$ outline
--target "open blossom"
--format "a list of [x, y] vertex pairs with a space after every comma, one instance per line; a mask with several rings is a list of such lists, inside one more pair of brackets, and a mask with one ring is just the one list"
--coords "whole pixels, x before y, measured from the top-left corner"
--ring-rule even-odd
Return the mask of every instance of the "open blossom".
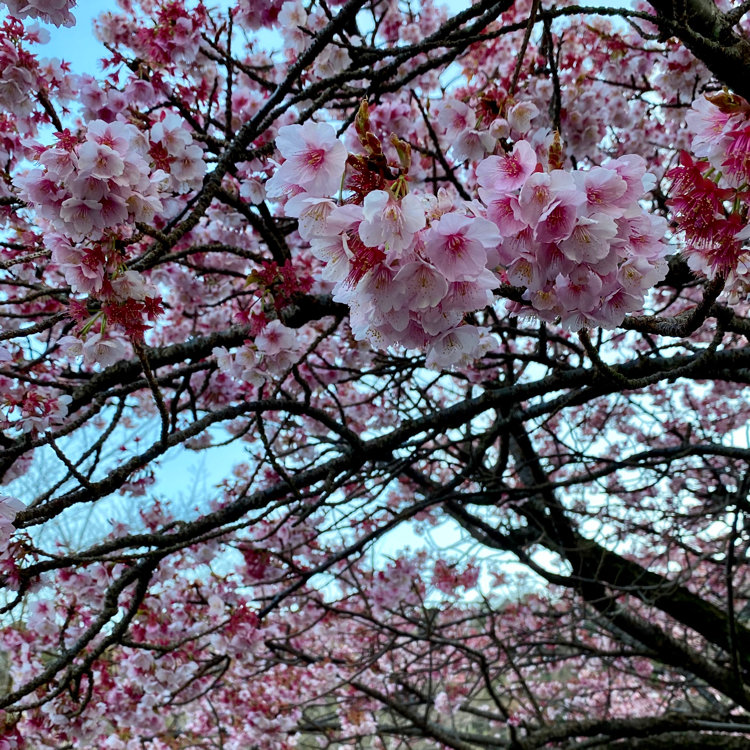
[[453, 140], [462, 132], [468, 129], [472, 129], [476, 124], [476, 116], [473, 110], [466, 104], [457, 100], [449, 99], [440, 104], [437, 119], [438, 124], [443, 128], [448, 139]]
[[293, 330], [285, 326], [278, 320], [272, 320], [266, 325], [261, 333], [256, 337], [255, 342], [259, 352], [268, 356], [273, 356], [283, 351], [295, 350], [296, 338]]
[[336, 207], [335, 202], [327, 198], [322, 198], [303, 193], [290, 197], [285, 206], [285, 215], [298, 218], [298, 232], [302, 238], [308, 240], [324, 234], [327, 220], [329, 216]]
[[256, 386], [262, 385], [266, 381], [266, 376], [262, 368], [262, 358], [254, 347], [247, 345], [240, 348], [234, 356], [225, 347], [215, 347], [212, 352], [216, 359], [219, 370], [229, 376], [249, 383]]
[[369, 193], [365, 198], [363, 209], [364, 220], [359, 224], [359, 236], [366, 246], [385, 245], [388, 253], [400, 253], [410, 245], [416, 232], [425, 227], [425, 212], [421, 200], [411, 193], [398, 201], [387, 191], [377, 190]]
[[52, 259], [59, 267], [74, 292], [87, 294], [99, 292], [102, 288], [106, 275], [104, 256], [100, 250], [93, 248], [84, 248], [74, 245], [64, 236], [50, 231], [45, 237], [45, 245], [52, 250]]
[[[701, 104], [707, 163], [682, 170], [669, 212], [640, 155], [603, 160], [635, 149], [662, 175], [686, 133], [682, 101], [653, 86], [662, 53], [681, 44], [651, 42], [646, 14], [627, 35], [599, 9], [481, 3], [459, 16], [435, 1], [237, 0], [217, 5], [203, 0], [116, 0], [97, 23], [108, 52], [100, 82], [59, 70], [82, 95], [62, 97], [13, 18], [0, 22], [18, 57], [0, 68], [0, 223], [0, 325], [0, 449], [6, 490], [28, 495], [29, 507], [0, 494], [0, 579], [5, 587], [0, 635], [0, 750], [158, 750], [192, 746], [281, 750], [303, 747], [656, 745], [673, 738], [742, 745], [745, 669], [743, 610], [750, 597], [742, 544], [750, 526], [710, 499], [742, 474], [742, 450], [728, 449], [747, 416], [743, 314], [701, 300], [701, 279], [685, 280], [681, 263], [658, 289], [680, 228], [689, 236], [688, 266], [707, 275], [744, 275], [749, 290], [750, 124], [744, 104], [732, 114]], [[0, 0], [20, 14], [64, 18], [73, 0]], [[728, 571], [725, 527], [737, 520], [736, 554]], [[534, 569], [534, 579], [519, 579], [503, 548]], [[619, 331], [571, 336], [583, 326], [617, 327]], [[730, 679], [727, 640], [740, 652]], [[414, 533], [429, 535], [428, 543], [404, 550]], [[624, 320], [648, 301], [655, 313]], [[722, 85], [696, 76], [694, 91]], [[735, 604], [734, 634], [721, 626]], [[182, 447], [204, 453], [185, 463]], [[335, 137], [346, 129], [351, 155]]]
[[[555, 283], [555, 289], [558, 298], [566, 310], [577, 311], [577, 314], [588, 312], [594, 309], [599, 302], [602, 280], [599, 275], [584, 266], [579, 266], [568, 275], [558, 274]], [[580, 327], [579, 325], [571, 325], [574, 330]]]
[[171, 187], [176, 191], [182, 193], [199, 188], [206, 170], [202, 147], [193, 142], [192, 133], [185, 127], [185, 120], [173, 112], [166, 112], [150, 129], [150, 154], [155, 163], [171, 174]]
[[152, 143], [160, 143], [170, 157], [176, 157], [180, 155], [187, 146], [191, 145], [193, 140], [192, 136], [185, 126], [185, 121], [174, 112], [167, 112], [151, 127], [150, 134], [150, 139]]
[[104, 220], [101, 214], [101, 205], [97, 200], [72, 197], [63, 201], [60, 208], [60, 217], [67, 226], [70, 236], [76, 239], [81, 239], [88, 235], [92, 236], [101, 237], [105, 226]]
[[25, 505], [19, 500], [13, 497], [6, 495], [0, 495], [0, 522], [10, 523], [14, 520], [17, 513], [25, 509]]
[[360, 300], [377, 300], [377, 310], [382, 313], [388, 313], [388, 317], [392, 319], [391, 313], [395, 314], [407, 307], [407, 301], [413, 301], [412, 292], [404, 281], [395, 278], [403, 272], [406, 266], [402, 266], [397, 272], [386, 263], [379, 263], [366, 273], [356, 288], [356, 297]]
[[199, 187], [206, 170], [206, 165], [203, 159], [203, 152], [199, 145], [193, 144], [186, 147], [174, 160], [170, 162], [170, 172], [175, 181], [175, 189], [181, 192], [186, 192], [191, 189], [195, 189]]
[[100, 180], [107, 180], [111, 178], [118, 177], [123, 173], [125, 166], [122, 156], [114, 149], [107, 145], [90, 140], [81, 145], [78, 151], [78, 169], [80, 173], [90, 175]]
[[559, 242], [570, 237], [576, 224], [577, 208], [576, 202], [569, 200], [558, 199], [551, 202], [539, 218], [534, 230], [535, 238], [542, 243]]
[[617, 226], [612, 217], [604, 213], [598, 213], [588, 217], [579, 217], [576, 224], [567, 238], [559, 242], [559, 247], [567, 257], [579, 263], [595, 263], [603, 259], [609, 254], [611, 241], [617, 235]]
[[453, 156], [460, 161], [468, 159], [473, 160], [479, 160], [494, 149], [496, 144], [496, 138], [485, 130], [467, 129], [458, 134], [452, 145]]
[[656, 178], [648, 172], [645, 160], [637, 154], [627, 154], [618, 158], [605, 163], [605, 168], [616, 171], [619, 176], [625, 181], [627, 188], [621, 199], [620, 205], [627, 205], [631, 206], [636, 202], [646, 193], [653, 189], [656, 183]]
[[[524, 182], [518, 197], [520, 216], [531, 226], [536, 228], [539, 223], [549, 219], [554, 209], [562, 204], [572, 208], [583, 202], [584, 196], [578, 191], [571, 175], [561, 170], [554, 170], [550, 173], [536, 172], [530, 175]], [[549, 231], [556, 232], [551, 226], [545, 233]], [[537, 238], [543, 241], [550, 241], [541, 238]], [[561, 215], [558, 210], [557, 217]]]
[[705, 95], [696, 98], [685, 118], [686, 123], [692, 134], [691, 150], [695, 156], [706, 159], [714, 166], [719, 166], [725, 157], [732, 138], [729, 133], [750, 116], [750, 105], [739, 97], [728, 94], [720, 94], [711, 100]]
[[586, 209], [591, 212], [604, 213], [619, 215], [628, 204], [624, 198], [628, 185], [622, 177], [613, 169], [598, 167], [594, 167], [589, 170], [573, 172], [573, 177], [579, 190], [586, 194]]
[[98, 364], [104, 367], [108, 367], [128, 357], [128, 351], [126, 342], [120, 338], [99, 332], [90, 333], [82, 340], [72, 336], [66, 336], [60, 341], [69, 356], [82, 356], [85, 364], [89, 365]]
[[480, 187], [478, 192], [480, 197], [487, 207], [486, 215], [498, 228], [503, 237], [511, 236], [523, 230], [528, 226], [521, 216], [519, 203], [517, 197], [510, 193], [498, 193]]
[[4, 41], [0, 45], [0, 105], [2, 109], [22, 117], [30, 114], [35, 109], [31, 93], [37, 84], [38, 78], [32, 66], [20, 56], [17, 49], [12, 45]]
[[336, 137], [335, 129], [327, 123], [314, 123], [309, 121], [301, 125], [292, 125], [281, 127], [275, 143], [285, 160], [266, 185], [267, 194], [272, 197], [281, 196], [294, 186], [315, 196], [328, 196], [339, 189], [347, 157], [346, 147]]
[[495, 225], [485, 219], [469, 217], [454, 213], [445, 215], [431, 226], [425, 237], [425, 249], [428, 259], [433, 263], [449, 282], [460, 281], [478, 277], [488, 263], [488, 250], [495, 249], [500, 242], [500, 236]]
[[[278, 320], [271, 320], [255, 338], [255, 345], [267, 372], [274, 375], [282, 374], [298, 361], [304, 342], [299, 336], [298, 332], [285, 326]], [[240, 353], [238, 353], [236, 365], [244, 369], [252, 369], [255, 360], [249, 360], [243, 363]], [[255, 382], [251, 376], [242, 378], [251, 382]]]
[[156, 292], [146, 281], [142, 274], [137, 271], [129, 270], [122, 273], [111, 281], [112, 291], [114, 296], [122, 300], [126, 300], [130, 299], [142, 301], [148, 296], [156, 296]]
[[395, 278], [395, 282], [402, 285], [408, 295], [409, 308], [413, 310], [436, 307], [448, 292], [448, 284], [443, 276], [433, 265], [419, 261], [415, 261], [402, 266]]
[[531, 127], [531, 120], [535, 118], [539, 113], [539, 109], [531, 101], [523, 101], [516, 104], [510, 109], [507, 119], [508, 125], [515, 134], [520, 135], [526, 134]]
[[[347, 235], [353, 235], [362, 219], [362, 207], [352, 204], [347, 204], [335, 208], [331, 211], [324, 222], [314, 223], [316, 234], [310, 238], [312, 253], [326, 264], [321, 277], [326, 281], [339, 282], [347, 278], [350, 273], [350, 261], [351, 253], [346, 239]], [[366, 273], [368, 269], [364, 269], [362, 276]]]
[[310, 37], [302, 31], [308, 26], [308, 15], [301, 0], [287, 0], [283, 4], [279, 13], [278, 20], [283, 36], [285, 45], [288, 49], [292, 49], [296, 52], [303, 52], [309, 43]]
[[535, 169], [537, 164], [537, 156], [533, 148], [528, 142], [521, 140], [516, 143], [511, 153], [504, 156], [491, 156], [484, 160], [477, 168], [477, 177], [480, 185], [484, 188], [498, 191], [513, 190], [522, 186]]
[[348, 52], [345, 48], [336, 46], [327, 46], [316, 59], [314, 66], [314, 70], [317, 76], [321, 78], [331, 77], [340, 73], [350, 66], [351, 62], [351, 58]]
[[426, 362], [427, 366], [433, 369], [441, 369], [450, 367], [458, 364], [462, 361], [469, 361], [475, 358], [476, 351], [480, 344], [479, 330], [474, 325], [462, 325], [455, 328], [451, 328], [430, 344]]

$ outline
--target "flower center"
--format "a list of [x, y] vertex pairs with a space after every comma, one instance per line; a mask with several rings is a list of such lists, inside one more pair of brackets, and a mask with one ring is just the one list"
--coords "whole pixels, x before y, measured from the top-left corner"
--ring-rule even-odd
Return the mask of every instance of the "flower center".
[[458, 234], [449, 236], [447, 243], [447, 247], [451, 253], [457, 256], [461, 255], [465, 250], [465, 246], [464, 237]]
[[324, 159], [325, 155], [324, 149], [316, 149], [309, 152], [307, 158], [307, 164], [312, 167], [316, 168], [320, 166]]

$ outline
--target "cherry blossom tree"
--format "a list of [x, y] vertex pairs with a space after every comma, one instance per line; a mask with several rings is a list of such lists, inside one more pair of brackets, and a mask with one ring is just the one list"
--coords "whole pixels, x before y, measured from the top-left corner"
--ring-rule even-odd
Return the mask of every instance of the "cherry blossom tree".
[[750, 747], [750, 346], [750, 29], [745, 2], [694, 0], [597, 8], [537, 0], [478, 0], [459, 12], [429, 0], [242, 0], [219, 7], [192, 0], [120, 0], [94, 24], [105, 55], [99, 76], [43, 55], [49, 25], [75, 24], [75, 0], [3, 0], [0, 33], [0, 572], [0, 750], [234, 748], [650, 749]]

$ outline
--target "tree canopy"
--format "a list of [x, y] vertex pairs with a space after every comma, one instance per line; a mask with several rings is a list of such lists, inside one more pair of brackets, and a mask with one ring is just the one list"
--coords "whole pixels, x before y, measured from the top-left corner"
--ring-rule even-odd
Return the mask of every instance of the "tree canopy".
[[75, 0], [4, 0], [0, 31], [0, 600], [0, 750], [84, 749], [451, 748], [455, 750], [750, 748], [750, 243], [750, 3], [691, 0], [585, 7], [568, 0], [480, 0], [459, 11], [428, 0], [240, 0], [220, 7], [192, 0], [122, 0], [98, 17], [93, 31], [107, 52], [97, 75], [44, 56], [45, 24], [75, 24]]

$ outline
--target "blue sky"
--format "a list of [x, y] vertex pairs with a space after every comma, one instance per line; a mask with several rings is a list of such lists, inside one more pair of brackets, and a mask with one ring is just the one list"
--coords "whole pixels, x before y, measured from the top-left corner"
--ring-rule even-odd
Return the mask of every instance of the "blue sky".
[[98, 60], [106, 54], [106, 50], [96, 39], [93, 33], [92, 20], [100, 13], [105, 10], [116, 7], [114, 2], [91, 0], [83, 0], [72, 10], [77, 22], [73, 28], [57, 28], [48, 26], [50, 33], [50, 42], [42, 47], [39, 52], [40, 57], [58, 58], [72, 63], [73, 72], [80, 73], [86, 72], [95, 75], [101, 71]]

